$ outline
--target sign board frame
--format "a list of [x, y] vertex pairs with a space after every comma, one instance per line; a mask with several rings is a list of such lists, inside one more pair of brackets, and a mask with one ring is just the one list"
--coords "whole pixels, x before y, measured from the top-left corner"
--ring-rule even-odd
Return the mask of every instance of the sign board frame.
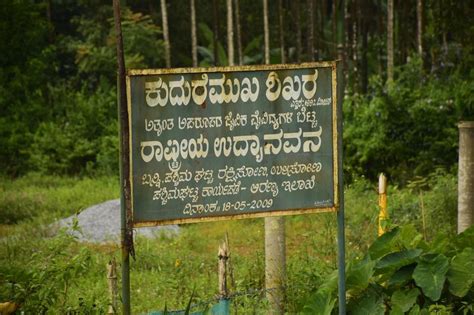
[[173, 75], [199, 74], [203, 73], [210, 74], [216, 74], [237, 73], [263, 71], [281, 71], [302, 70], [322, 68], [328, 68], [331, 72], [331, 110], [332, 128], [331, 132], [332, 148], [332, 181], [333, 203], [329, 206], [318, 206], [302, 208], [298, 207], [287, 209], [246, 213], [198, 217], [200, 216], [173, 219], [159, 220], [135, 221], [132, 216], [132, 221], [133, 227], [139, 227], [175, 224], [215, 221], [250, 218], [255, 218], [324, 212], [334, 212], [339, 209], [340, 197], [340, 177], [342, 170], [342, 164], [339, 160], [340, 153], [342, 149], [341, 144], [338, 140], [341, 135], [339, 129], [341, 100], [340, 89], [342, 85], [342, 77], [338, 73], [340, 69], [337, 61], [330, 61], [328, 62], [316, 62], [297, 64], [284, 64], [249, 66], [217, 67], [203, 68], [148, 69], [132, 69], [127, 72], [126, 80], [127, 96], [127, 102], [129, 125], [130, 169], [132, 215], [137, 210], [134, 207], [134, 181], [133, 166], [134, 159], [133, 155], [132, 140], [134, 133], [132, 121], [133, 110], [132, 109], [132, 89], [131, 84], [132, 78], [144, 76]]

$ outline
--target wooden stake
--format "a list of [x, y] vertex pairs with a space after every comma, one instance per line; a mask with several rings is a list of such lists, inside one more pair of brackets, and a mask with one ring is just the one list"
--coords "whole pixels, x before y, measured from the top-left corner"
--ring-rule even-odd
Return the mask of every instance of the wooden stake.
[[420, 202], [422, 218], [423, 232], [423, 236], [425, 241], [427, 240], [426, 229], [425, 209], [424, 206], [423, 193], [420, 190]]
[[219, 246], [218, 255], [218, 262], [219, 294], [219, 298], [222, 299], [227, 299], [228, 295], [227, 282], [227, 261], [230, 255], [229, 254], [228, 246], [226, 241], [225, 241]]
[[380, 209], [378, 221], [378, 234], [379, 236], [383, 235], [386, 231], [385, 225], [385, 221], [388, 219], [387, 204], [387, 195], [386, 191], [387, 187], [387, 179], [386, 177], [382, 172], [379, 177], [379, 207]]
[[117, 281], [116, 262], [114, 257], [107, 265], [107, 274], [109, 293], [109, 308], [107, 314], [117, 314], [117, 291], [118, 293], [117, 285]]

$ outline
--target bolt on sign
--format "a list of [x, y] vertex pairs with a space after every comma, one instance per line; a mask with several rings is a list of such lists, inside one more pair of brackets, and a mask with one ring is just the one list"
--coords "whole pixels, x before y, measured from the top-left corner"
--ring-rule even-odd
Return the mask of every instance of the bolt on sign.
[[214, 68], [195, 68], [148, 70], [130, 70], [127, 77], [128, 105], [130, 123], [131, 187], [133, 222], [134, 226], [156, 225], [237, 218], [295, 214], [338, 210], [338, 147], [337, 114], [339, 77], [336, 61], [296, 65], [276, 65]]

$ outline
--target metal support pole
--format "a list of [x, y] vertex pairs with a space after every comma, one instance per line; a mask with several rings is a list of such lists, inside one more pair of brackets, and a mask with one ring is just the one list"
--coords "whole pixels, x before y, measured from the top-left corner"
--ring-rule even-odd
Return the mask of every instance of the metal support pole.
[[339, 306], [339, 314], [341, 315], [346, 314], [345, 275], [345, 233], [344, 210], [344, 193], [343, 170], [343, 163], [342, 138], [343, 130], [342, 119], [343, 121], [342, 112], [342, 108], [344, 88], [342, 83], [343, 75], [342, 67], [340, 62], [338, 62], [337, 71], [337, 112], [338, 152], [338, 194], [339, 208], [337, 214], [338, 228], [337, 232], [338, 246], [338, 284]]
[[118, 106], [120, 129], [120, 172], [121, 202], [121, 239], [122, 261], [122, 312], [127, 315], [131, 314], [130, 293], [130, 254], [133, 253], [133, 246], [132, 233], [130, 225], [131, 215], [130, 185], [129, 172], [130, 168], [129, 151], [129, 128], [127, 104], [125, 77], [125, 65], [121, 25], [120, 0], [113, 0], [114, 22], [116, 37], [117, 61], [118, 70], [117, 77], [117, 84]]

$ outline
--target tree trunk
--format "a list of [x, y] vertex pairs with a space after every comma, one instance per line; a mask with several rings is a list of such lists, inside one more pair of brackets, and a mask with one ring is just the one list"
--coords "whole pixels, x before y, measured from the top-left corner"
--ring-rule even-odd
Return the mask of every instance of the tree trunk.
[[314, 38], [314, 60], [319, 60], [320, 56], [320, 52], [319, 50], [321, 46], [320, 36], [319, 25], [320, 18], [319, 15], [319, 9], [320, 5], [318, 0], [313, 0], [313, 12], [314, 24], [313, 28]]
[[418, 53], [422, 59], [423, 51], [423, 39], [422, 41], [423, 35], [423, 1], [421, 0], [417, 0], [417, 6], [416, 10], [417, 14], [417, 49]]
[[368, 62], [367, 58], [368, 44], [368, 22], [366, 16], [371, 15], [367, 11], [368, 5], [366, 0], [361, 0], [359, 4], [360, 11], [359, 11], [361, 18], [361, 22], [359, 27], [361, 31], [361, 45], [360, 68], [360, 91], [365, 94], [367, 92], [368, 82]]
[[332, 39], [333, 45], [332, 50], [334, 59], [337, 55], [337, 0], [332, 0]]
[[265, 64], [269, 64], [270, 62], [270, 54], [269, 33], [268, 12], [268, 0], [263, 0], [263, 10], [264, 30], [264, 60]]
[[213, 44], [214, 64], [215, 66], [219, 65], [218, 47], [219, 35], [219, 22], [218, 5], [219, 5], [217, 0], [213, 0], [213, 6], [212, 4], [213, 10], [213, 39]]
[[278, 0], [279, 18], [279, 31], [280, 43], [280, 47], [281, 63], [286, 63], [285, 49], [284, 32], [284, 18], [283, 5], [282, 0]]
[[169, 37], [168, 24], [167, 9], [166, 0], [161, 0], [162, 22], [163, 34], [164, 38], [165, 54], [166, 67], [169, 68], [171, 67], [171, 55], [170, 50], [171, 50]]
[[301, 62], [302, 54], [302, 46], [301, 39], [302, 35], [301, 26], [300, 2], [300, 0], [295, 0], [294, 5], [295, 3], [295, 17], [296, 37], [296, 60], [299, 64]]
[[46, 15], [48, 23], [48, 29], [49, 29], [48, 33], [48, 37], [49, 43], [53, 43], [54, 41], [54, 31], [52, 19], [52, 5], [51, 0], [47, 0], [46, 3]]
[[357, 0], [353, 0], [351, 9], [352, 13], [351, 15], [352, 19], [352, 53], [353, 75], [353, 86], [356, 88], [358, 85], [359, 67], [358, 62], [359, 64], [358, 49], [358, 13], [357, 9], [359, 4]]
[[314, 15], [313, 0], [307, 0], [307, 8], [306, 6], [307, 12], [308, 21], [307, 32], [307, 54], [310, 61], [314, 61]]
[[394, 78], [393, 73], [394, 69], [394, 43], [393, 38], [394, 32], [393, 24], [394, 8], [394, 0], [387, 0], [387, 82], [392, 83]]
[[330, 56], [330, 49], [329, 51], [324, 31], [325, 31], [326, 18], [327, 12], [327, 0], [321, 0], [320, 3], [320, 33], [321, 38], [320, 39], [321, 43], [322, 43], [319, 48], [320, 48], [321, 53], [319, 53], [327, 59], [329, 54]]
[[227, 45], [228, 63], [229, 67], [234, 65], [234, 43], [233, 36], [234, 38], [233, 23], [233, 15], [232, 4], [232, 0], [227, 0]]
[[466, 121], [459, 124], [459, 156], [458, 179], [458, 223], [457, 232], [461, 233], [468, 228], [474, 223], [474, 121]]
[[343, 68], [345, 83], [346, 81], [345, 88], [345, 92], [347, 91], [348, 83], [347, 85], [348, 79], [349, 68], [348, 61], [348, 56], [350, 56], [350, 48], [349, 35], [350, 29], [349, 31], [350, 21], [350, 14], [348, 8], [348, 0], [347, 2], [343, 0], [341, 4], [342, 7], [343, 25], [342, 24], [343, 30], [342, 40], [343, 50]]
[[191, 30], [192, 50], [192, 61], [193, 67], [197, 67], [198, 63], [197, 48], [197, 42], [196, 21], [195, 0], [190, 0], [191, 20]]
[[240, 15], [239, 0], [234, 0], [235, 10], [236, 29], [237, 43], [238, 59], [239, 65], [243, 65], [243, 54], [242, 50], [241, 33]]
[[[382, 45], [378, 45], [379, 47], [377, 56], [378, 60], [378, 71], [379, 73], [383, 73], [383, 71], [386, 65], [385, 60], [385, 53]], [[381, 38], [385, 35], [386, 31], [385, 27], [384, 26], [383, 16], [382, 14], [378, 14], [377, 25], [377, 35]], [[382, 4], [384, 0], [377, 0], [377, 5], [379, 8], [382, 7]]]

